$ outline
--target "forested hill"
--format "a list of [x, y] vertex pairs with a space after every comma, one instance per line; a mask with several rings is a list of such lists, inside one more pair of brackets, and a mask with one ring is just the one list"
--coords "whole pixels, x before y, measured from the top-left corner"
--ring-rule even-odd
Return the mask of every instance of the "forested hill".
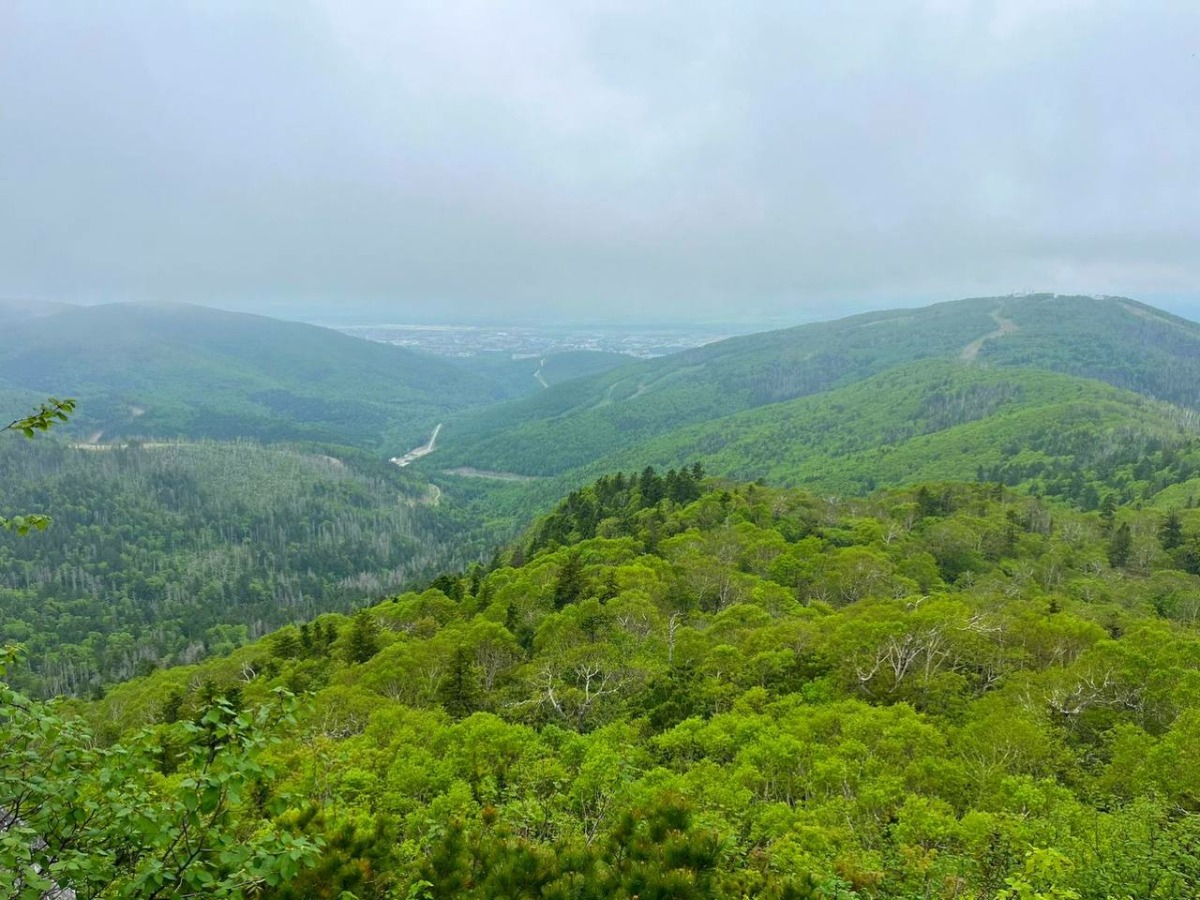
[[[192, 821], [174, 794], [179, 785], [218, 783], [202, 812], [206, 845], [230, 848], [177, 877], [188, 884], [226, 884], [261, 872], [268, 897], [578, 898], [733, 897], [910, 900], [917, 897], [1189, 900], [1200, 892], [1200, 510], [1117, 507], [1086, 514], [993, 485], [932, 484], [844, 501], [755, 485], [701, 481], [689, 470], [606, 477], [574, 494], [492, 566], [440, 577], [429, 590], [401, 596], [348, 618], [328, 615], [195, 667], [172, 669], [115, 688], [101, 703], [79, 708], [106, 741], [122, 738], [127, 752], [96, 757], [87, 734], [28, 723], [39, 707], [2, 723], [21, 751], [0, 760], [50, 773], [21, 807], [52, 849], [65, 829], [89, 863], [70, 869], [77, 878], [135, 880], [163, 870], [155, 840], [176, 818]], [[113, 784], [83, 830], [56, 814], [55, 761], [72, 753], [74, 790]], [[164, 811], [137, 844], [110, 810], [128, 795], [152, 798]], [[280, 688], [309, 692], [293, 721], [254, 713]], [[113, 782], [114, 767], [141, 775]]]
[[543, 476], [571, 470], [677, 429], [797, 398], [837, 389], [910, 362], [929, 359], [955, 360], [966, 366], [998, 366], [1042, 369], [1097, 379], [1121, 388], [1194, 409], [1200, 408], [1200, 326], [1127, 299], [1034, 295], [966, 300], [927, 307], [866, 314], [840, 320], [727, 340], [663, 358], [635, 363], [598, 375], [556, 386], [536, 396], [470, 414], [447, 427], [440, 462]]
[[359, 445], [390, 455], [417, 444], [447, 413], [499, 400], [504, 394], [485, 379], [433, 357], [402, 348], [358, 339], [316, 326], [181, 304], [129, 303], [83, 307], [59, 306], [56, 314], [16, 317], [0, 330], [0, 390], [37, 395], [72, 396], [81, 399], [74, 434], [106, 441], [130, 437], [195, 437], [325, 441]]
[[26, 663], [15, 675], [23, 688], [38, 694], [89, 694], [101, 686], [165, 664], [188, 662], [224, 652], [279, 626], [382, 597], [454, 563], [462, 565], [486, 551], [495, 541], [421, 480], [365, 452], [240, 442], [206, 442], [74, 448], [50, 441], [13, 441], [0, 453], [0, 509], [47, 513], [54, 521], [46, 531], [24, 537], [0, 530], [0, 645], [18, 641], [26, 647]]
[[543, 355], [514, 358], [510, 353], [487, 351], [470, 356], [449, 358], [452, 364], [488, 380], [506, 399], [538, 393], [553, 385], [576, 378], [603, 373], [632, 362], [634, 358], [626, 354], [604, 351], [575, 350], [555, 352]]
[[702, 458], [710, 471], [724, 475], [841, 494], [865, 494], [879, 487], [946, 479], [997, 481], [1035, 493], [1060, 497], [1085, 510], [1096, 509], [1103, 495], [1113, 490], [1126, 502], [1148, 498], [1167, 486], [1200, 474], [1200, 414], [1084, 378], [1025, 369], [965, 366], [959, 361], [928, 360], [901, 366], [833, 391], [750, 410], [676, 431], [605, 458], [593, 467], [598, 470], [650, 465], [666, 468]]

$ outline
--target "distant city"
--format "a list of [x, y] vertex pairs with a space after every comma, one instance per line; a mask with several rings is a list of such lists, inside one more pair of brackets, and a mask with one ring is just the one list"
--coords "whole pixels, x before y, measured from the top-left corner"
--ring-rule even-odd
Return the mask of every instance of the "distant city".
[[407, 347], [446, 357], [468, 357], [486, 353], [509, 353], [513, 358], [534, 357], [569, 351], [599, 351], [620, 353], [642, 358], [661, 356], [750, 332], [752, 328], [689, 326], [640, 328], [584, 327], [486, 326], [381, 324], [373, 325], [335, 326], [341, 332], [370, 340]]

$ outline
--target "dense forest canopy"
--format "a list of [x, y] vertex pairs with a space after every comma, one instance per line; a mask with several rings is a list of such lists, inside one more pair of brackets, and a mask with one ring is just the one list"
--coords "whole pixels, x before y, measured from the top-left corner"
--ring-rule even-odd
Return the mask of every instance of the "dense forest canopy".
[[[610, 475], [573, 495], [489, 565], [439, 577], [428, 590], [400, 595], [349, 618], [329, 614], [196, 666], [173, 668], [112, 689], [102, 701], [74, 707], [101, 741], [167, 742], [179, 722], [205, 722], [215, 709], [257, 709], [283, 689], [304, 694], [293, 720], [278, 719], [257, 759], [277, 775], [224, 811], [230, 829], [297, 841], [305, 868], [287, 881], [261, 881], [265, 895], [287, 897], [636, 897], [1019, 898], [1193, 897], [1200, 888], [1197, 725], [1200, 720], [1200, 511], [1139, 509], [1111, 502], [1089, 514], [990, 484], [937, 483], [843, 500], [752, 484], [715, 482], [692, 470]], [[154, 790], [168, 791], [192, 770], [163, 765], [144, 771]], [[136, 859], [121, 877], [140, 878]]]
[[382, 461], [346, 448], [266, 447], [246, 442], [211, 442], [82, 447], [40, 442], [6, 447], [0, 458], [0, 509], [35, 510], [53, 516], [53, 526], [33, 540], [0, 533], [0, 634], [27, 647], [21, 685], [40, 694], [83, 693], [169, 662], [191, 662], [213, 652], [222, 653], [279, 626], [383, 596], [449, 564], [463, 564], [486, 548], [485, 535], [439, 500], [436, 490]]

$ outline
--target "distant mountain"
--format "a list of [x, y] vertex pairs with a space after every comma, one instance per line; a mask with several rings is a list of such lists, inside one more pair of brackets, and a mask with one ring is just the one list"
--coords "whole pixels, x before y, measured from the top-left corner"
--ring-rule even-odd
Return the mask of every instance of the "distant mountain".
[[7, 325], [13, 323], [57, 314], [79, 308], [70, 304], [44, 301], [35, 301], [6, 298], [0, 298], [0, 324]]
[[870, 313], [834, 321], [727, 340], [666, 357], [632, 363], [599, 375], [577, 379], [530, 397], [469, 414], [445, 428], [438, 463], [535, 475], [554, 475], [585, 466], [683, 428], [848, 386], [907, 363], [935, 359], [955, 362], [961, 367], [1031, 368], [1083, 376], [1192, 409], [1200, 409], [1200, 325], [1127, 299], [1033, 295], [956, 301], [923, 308]]
[[306, 439], [352, 444], [380, 451], [402, 451], [424, 438], [438, 421], [452, 412], [501, 399], [505, 394], [486, 380], [439, 359], [398, 347], [365, 341], [311, 325], [182, 304], [133, 303], [57, 309], [52, 315], [15, 317], [0, 331], [0, 391], [5, 396], [48, 394], [76, 397], [80, 402], [74, 433], [85, 438], [105, 441], [130, 437], [252, 437], [268, 441]]

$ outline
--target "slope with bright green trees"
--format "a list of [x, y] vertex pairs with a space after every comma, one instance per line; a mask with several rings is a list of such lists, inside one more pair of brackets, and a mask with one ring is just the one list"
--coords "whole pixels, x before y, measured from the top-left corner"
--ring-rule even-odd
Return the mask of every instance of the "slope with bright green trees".
[[754, 409], [768, 416], [783, 403], [804, 397], [826, 395], [920, 361], [961, 362], [965, 367], [1028, 369], [1078, 376], [1195, 411], [1200, 407], [1200, 325], [1126, 299], [1032, 295], [964, 300], [921, 308], [879, 312], [733, 339], [557, 385], [541, 394], [464, 415], [447, 425], [440, 462], [533, 475], [555, 476], [628, 451], [689, 426], [699, 426]]
[[[265, 885], [268, 897], [460, 897], [1192, 897], [1200, 887], [1200, 760], [1195, 758], [1200, 717], [1200, 514], [1191, 509], [1140, 510], [1109, 500], [1089, 514], [990, 484], [935, 484], [844, 500], [754, 485], [699, 480], [690, 469], [606, 477], [571, 496], [489, 566], [464, 571], [346, 618], [330, 615], [239, 649], [225, 659], [170, 670], [115, 688], [99, 703], [76, 707], [102, 741], [164, 741], [178, 722], [204, 722], [212, 709], [257, 709], [281, 689], [302, 695], [294, 723], [280, 720], [257, 759], [277, 774], [227, 810], [230, 828], [302, 842], [303, 872]], [[153, 784], [171, 785], [190, 770], [146, 771]]]

